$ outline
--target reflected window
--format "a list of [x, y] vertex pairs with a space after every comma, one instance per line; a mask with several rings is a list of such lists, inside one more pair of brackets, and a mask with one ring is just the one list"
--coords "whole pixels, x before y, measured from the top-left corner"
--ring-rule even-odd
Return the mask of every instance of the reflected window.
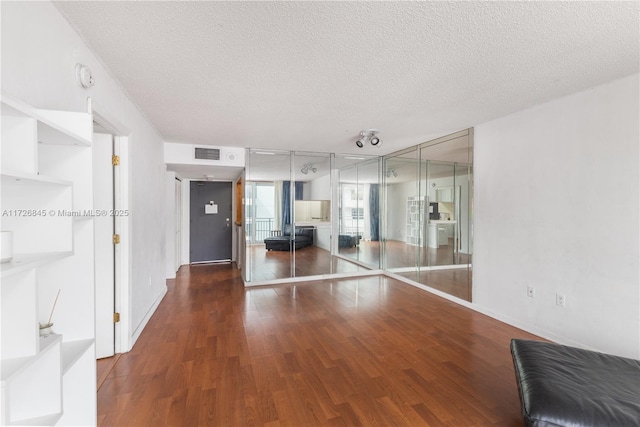
[[272, 235], [275, 229], [275, 192], [273, 183], [261, 183], [251, 182], [247, 187], [247, 194], [256, 196], [247, 199], [247, 205], [245, 206], [247, 222], [247, 231], [250, 242], [255, 243], [263, 242], [264, 239]]

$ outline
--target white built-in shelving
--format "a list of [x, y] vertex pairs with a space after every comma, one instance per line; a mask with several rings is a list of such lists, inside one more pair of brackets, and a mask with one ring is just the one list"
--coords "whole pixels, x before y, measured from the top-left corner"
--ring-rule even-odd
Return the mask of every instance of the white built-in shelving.
[[413, 196], [407, 198], [407, 204], [406, 243], [410, 245], [418, 246], [420, 245], [424, 235], [425, 209], [425, 201], [423, 196]]
[[[78, 216], [77, 212], [91, 209], [93, 205], [92, 150], [92, 114], [88, 112], [71, 112], [38, 109], [3, 95], [1, 101], [1, 198], [0, 209], [2, 230], [13, 232], [13, 260], [0, 264], [1, 278], [1, 380], [0, 425], [96, 425], [96, 412], [94, 261], [93, 220], [91, 216]], [[52, 320], [54, 333], [44, 337], [39, 336], [39, 324], [48, 322], [58, 290], [60, 294]]]

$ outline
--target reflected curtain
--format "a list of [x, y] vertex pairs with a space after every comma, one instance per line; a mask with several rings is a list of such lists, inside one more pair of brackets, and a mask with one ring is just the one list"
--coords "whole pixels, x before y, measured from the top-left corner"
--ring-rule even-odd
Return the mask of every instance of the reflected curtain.
[[299, 181], [297, 181], [294, 183], [295, 187], [295, 200], [303, 200], [303, 182]]
[[283, 190], [282, 181], [275, 181], [274, 184], [274, 230], [282, 230], [283, 210]]
[[[291, 188], [290, 181], [282, 181], [282, 223], [283, 229], [285, 224], [291, 224], [291, 210], [290, 206], [291, 200]], [[303, 182], [297, 180], [294, 184], [294, 194], [295, 200], [303, 200]]]
[[370, 184], [369, 191], [369, 199], [370, 219], [370, 223], [371, 241], [379, 241], [379, 184]]

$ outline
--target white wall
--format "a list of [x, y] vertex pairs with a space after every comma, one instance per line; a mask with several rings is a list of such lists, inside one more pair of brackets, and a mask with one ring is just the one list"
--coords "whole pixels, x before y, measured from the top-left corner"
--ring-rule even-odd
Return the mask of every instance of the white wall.
[[[639, 198], [639, 79], [638, 74], [569, 96], [475, 127], [475, 188], [473, 301], [480, 308], [527, 329], [558, 341], [640, 359]], [[566, 308], [555, 305], [556, 293], [566, 294]], [[534, 299], [526, 297], [526, 285], [536, 286], [536, 294]]]
[[[308, 188], [308, 200], [331, 200], [331, 174], [327, 174], [323, 176], [309, 181]], [[315, 245], [328, 251], [331, 251], [331, 223], [326, 224], [316, 224], [316, 230], [314, 240]]]
[[330, 174], [328, 174], [313, 180], [309, 182], [309, 200], [331, 200], [331, 183]]
[[[165, 242], [164, 185], [164, 169], [162, 138], [124, 93], [53, 5], [49, 2], [2, 2], [2, 92], [40, 108], [80, 111], [86, 111], [86, 101], [88, 96], [100, 105], [102, 113], [116, 119], [130, 130], [128, 160], [130, 177], [129, 182], [130, 235], [121, 237], [130, 241], [130, 288], [125, 290], [129, 295], [129, 310], [120, 314], [129, 331], [125, 340], [131, 346], [166, 289], [165, 277]], [[75, 81], [74, 67], [77, 62], [90, 66], [97, 84], [91, 89], [83, 89]]]
[[164, 210], [166, 217], [165, 229], [166, 237], [165, 248], [166, 246], [166, 256], [165, 275], [167, 279], [174, 279], [176, 276], [176, 241], [175, 243], [177, 229], [176, 218], [176, 177], [176, 173], [168, 170], [165, 174], [165, 206]]

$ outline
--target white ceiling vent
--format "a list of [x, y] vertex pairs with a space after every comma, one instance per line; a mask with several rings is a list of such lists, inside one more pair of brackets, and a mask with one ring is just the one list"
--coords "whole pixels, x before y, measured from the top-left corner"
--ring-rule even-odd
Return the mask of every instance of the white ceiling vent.
[[214, 160], [220, 160], [220, 149], [206, 148], [202, 148], [196, 147], [195, 150], [195, 159]]

